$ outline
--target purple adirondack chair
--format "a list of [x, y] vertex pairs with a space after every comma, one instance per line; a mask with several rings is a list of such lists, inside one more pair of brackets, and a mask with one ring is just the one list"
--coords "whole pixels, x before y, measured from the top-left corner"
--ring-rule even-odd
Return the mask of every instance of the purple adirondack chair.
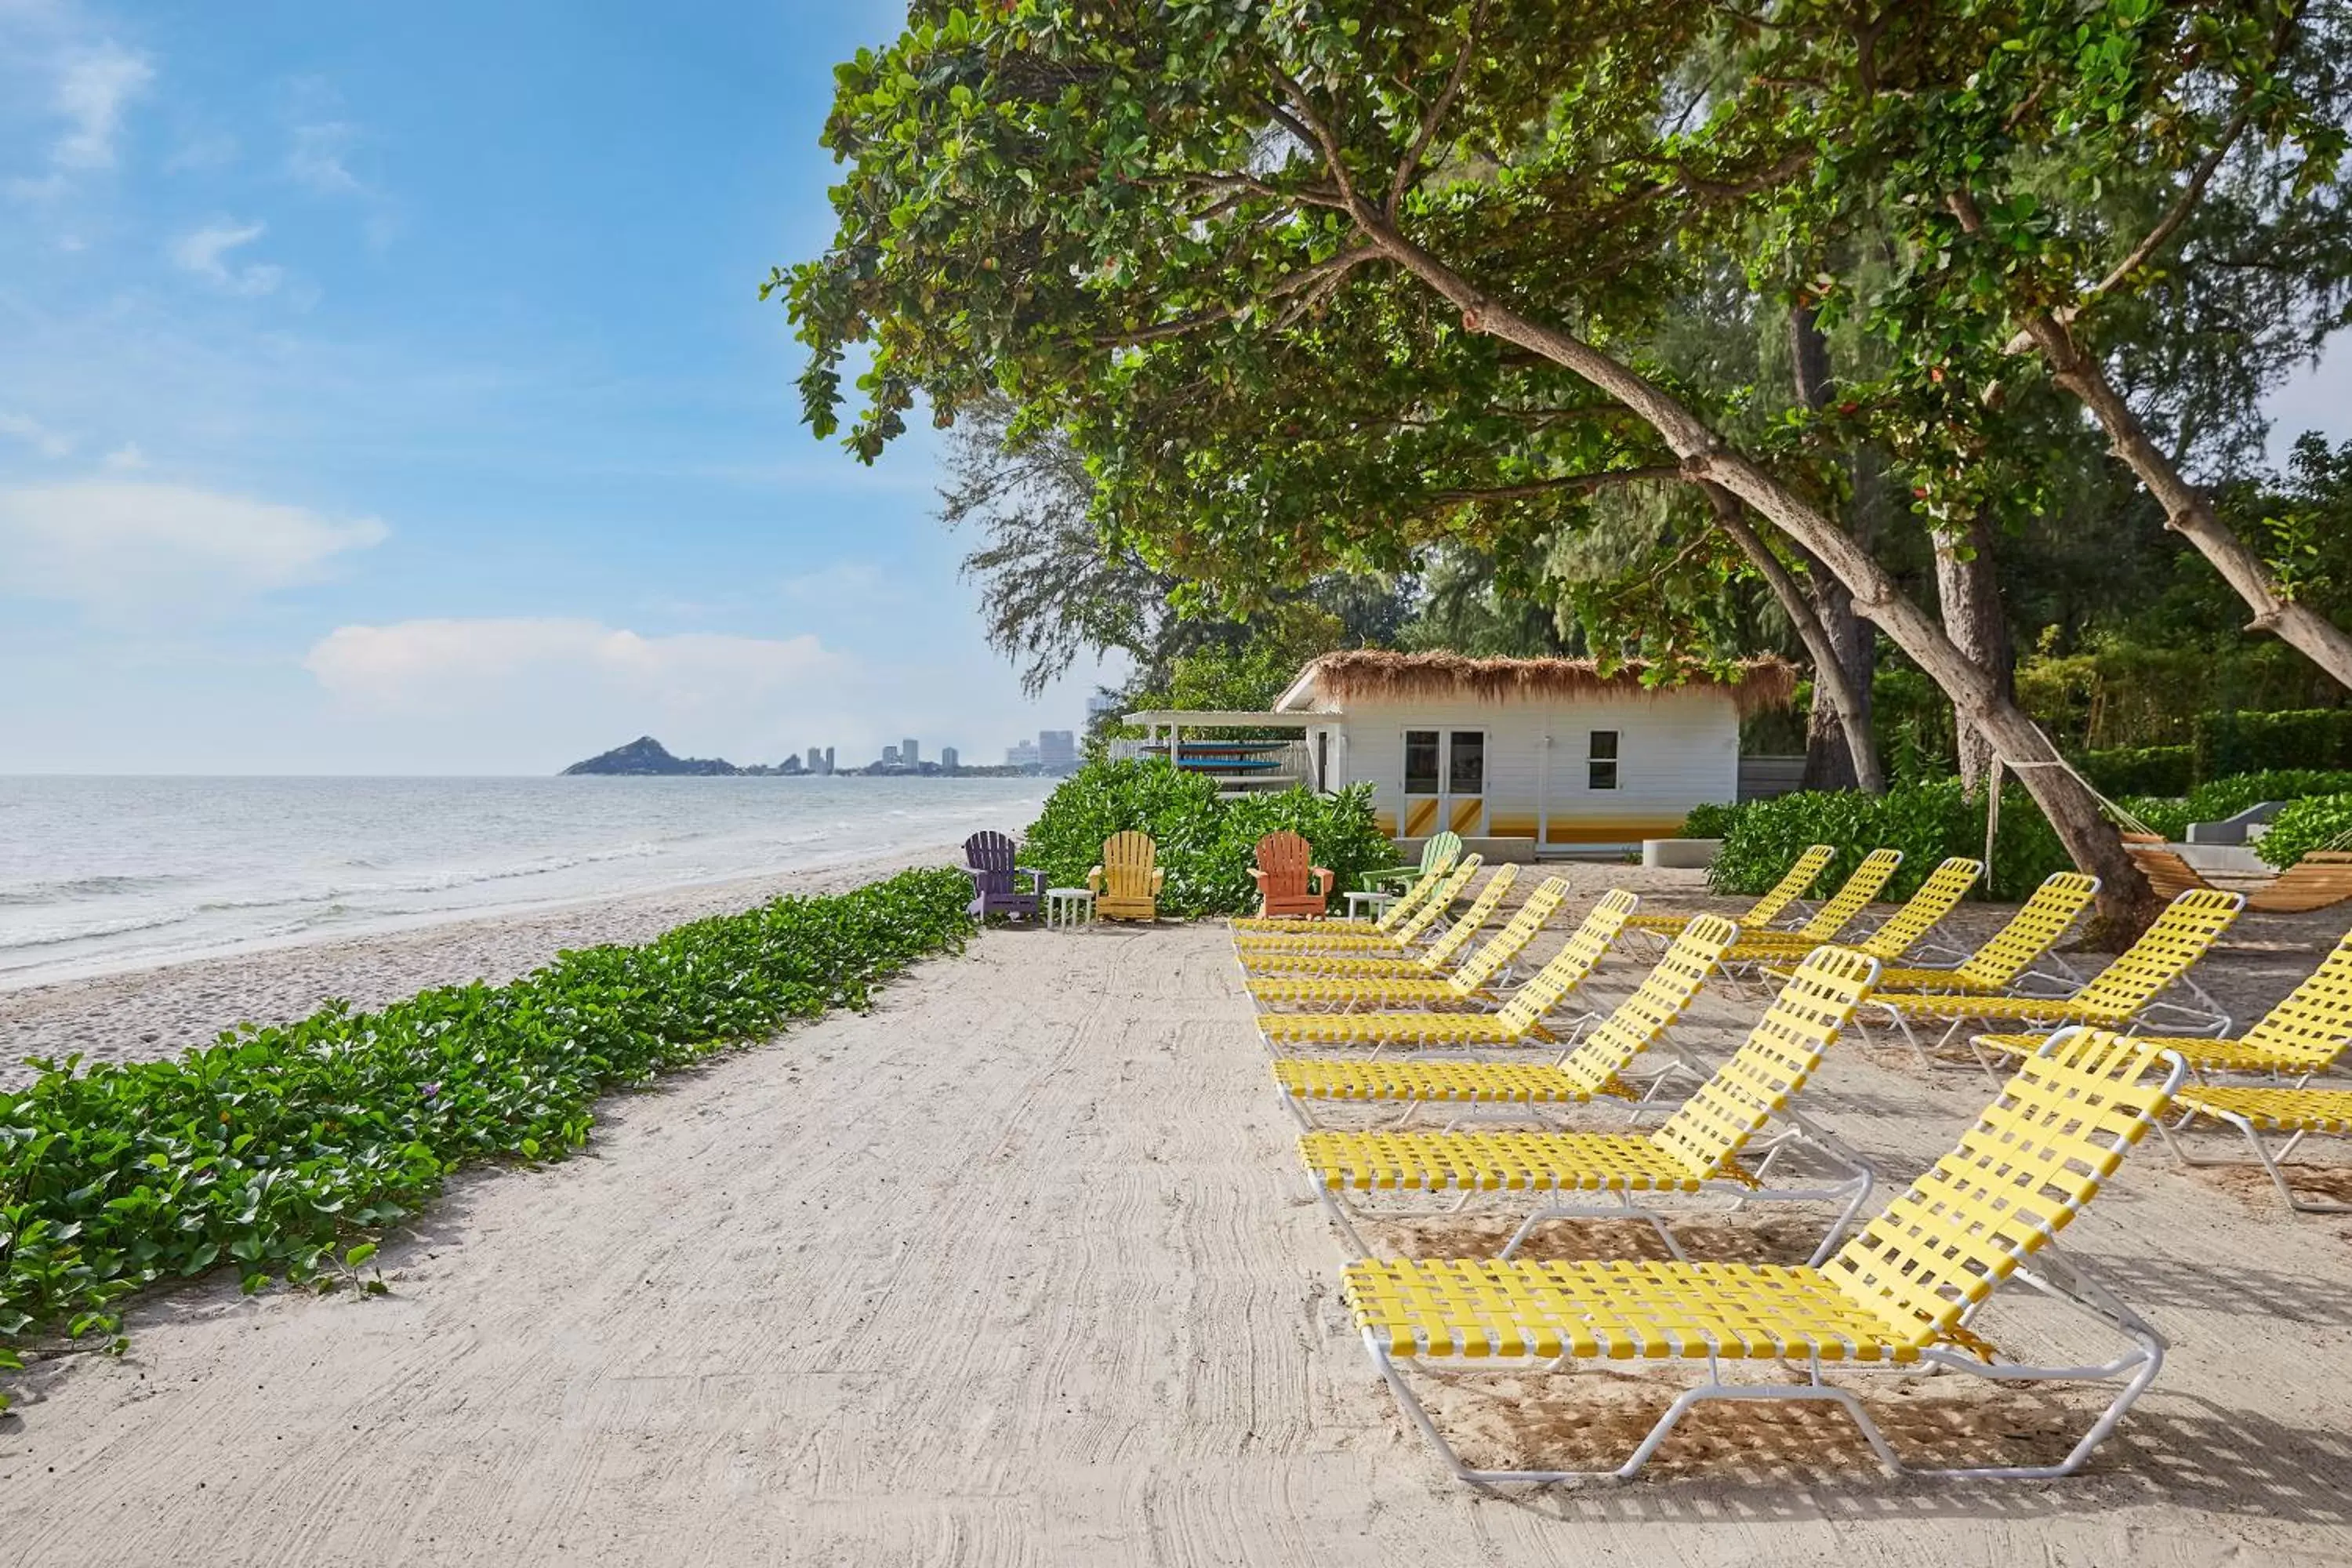
[[[1015, 866], [1019, 847], [1003, 833], [985, 831], [968, 837], [963, 846], [967, 858], [966, 873], [972, 879], [976, 891], [967, 911], [982, 920], [992, 914], [1034, 920], [1038, 917], [1045, 879], [1044, 872]], [[1021, 879], [1026, 879], [1029, 884], [1024, 889]]]

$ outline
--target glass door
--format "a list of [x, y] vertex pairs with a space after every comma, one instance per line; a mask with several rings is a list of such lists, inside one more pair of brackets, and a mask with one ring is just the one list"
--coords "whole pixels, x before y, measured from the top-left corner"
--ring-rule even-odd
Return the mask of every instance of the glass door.
[[1481, 731], [1406, 730], [1404, 736], [1404, 804], [1401, 837], [1423, 839], [1446, 828], [1468, 837], [1484, 834], [1486, 785], [1486, 732]]

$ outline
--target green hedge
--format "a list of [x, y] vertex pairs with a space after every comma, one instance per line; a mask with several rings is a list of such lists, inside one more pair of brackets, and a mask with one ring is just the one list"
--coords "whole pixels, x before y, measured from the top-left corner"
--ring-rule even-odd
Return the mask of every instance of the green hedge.
[[2199, 715], [2193, 731], [2197, 777], [2203, 780], [2270, 770], [2352, 769], [2352, 709], [2321, 709], [2272, 712], [2220, 712]]
[[1683, 823], [1679, 837], [1693, 838], [1722, 838], [1727, 837], [1742, 807], [1737, 805], [1723, 804], [1703, 804], [1691, 809]]
[[2267, 801], [2295, 801], [2312, 797], [2352, 793], [2352, 772], [2296, 769], [2231, 775], [2201, 784], [2189, 794], [2184, 805], [2189, 822], [2220, 821]]
[[1213, 782], [1159, 761], [1093, 761], [1059, 784], [1027, 833], [1021, 863], [1045, 872], [1052, 886], [1080, 886], [1108, 836], [1136, 829], [1151, 835], [1166, 881], [1159, 904], [1163, 913], [1182, 917], [1239, 912], [1255, 907], [1255, 888], [1249, 877], [1257, 839], [1279, 828], [1298, 832], [1313, 845], [1316, 863], [1337, 872], [1342, 888], [1353, 887], [1358, 873], [1397, 863], [1397, 850], [1373, 822], [1370, 785], [1360, 784], [1330, 796], [1300, 788], [1220, 800]]
[[2188, 745], [2115, 749], [2085, 752], [2080, 760], [2081, 771], [2098, 790], [2111, 796], [2132, 795], [2176, 798], [2189, 794], [2194, 781], [2194, 751]]
[[25, 1333], [113, 1331], [121, 1298], [152, 1282], [234, 1265], [251, 1291], [281, 1276], [295, 1283], [355, 1283], [375, 1247], [355, 1238], [402, 1220], [435, 1194], [447, 1173], [479, 1160], [556, 1158], [585, 1143], [599, 1097], [835, 1007], [865, 1007], [876, 984], [922, 956], [959, 949], [970, 931], [970, 880], [957, 870], [917, 870], [835, 897], [782, 899], [745, 913], [688, 923], [644, 945], [573, 951], [510, 984], [440, 987], [371, 1013], [333, 1003], [298, 1024], [237, 1029], [176, 1059], [121, 1065], [40, 1060], [34, 1084], [0, 1100], [0, 1344]]
[[[1983, 854], [1985, 818], [1983, 803], [1969, 801], [1956, 779], [1895, 786], [1881, 796], [1856, 792], [1801, 792], [1733, 809], [1724, 846], [1709, 870], [1717, 892], [1751, 896], [1768, 890], [1805, 847], [1819, 841], [1839, 847], [1822, 886], [1835, 886], [1874, 847], [1890, 847], [1904, 850], [1905, 861], [1884, 897], [1900, 899], [1913, 892], [1940, 861], [1954, 855], [1978, 858]], [[2003, 794], [1999, 837], [1988, 895], [2000, 900], [2021, 900], [2051, 873], [2072, 868], [2072, 862], [2039, 810], [2020, 788]]]
[[2300, 799], [2284, 808], [2252, 847], [2266, 863], [2284, 869], [2315, 849], [2335, 847], [2338, 840], [2352, 839], [2352, 792]]

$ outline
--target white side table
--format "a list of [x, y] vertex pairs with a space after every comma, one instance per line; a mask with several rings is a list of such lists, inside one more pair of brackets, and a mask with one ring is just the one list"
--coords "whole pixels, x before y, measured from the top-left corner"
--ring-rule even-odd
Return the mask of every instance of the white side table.
[[1074, 928], [1076, 924], [1092, 922], [1096, 894], [1086, 888], [1049, 888], [1045, 894], [1045, 920], [1049, 930], [1058, 924], [1066, 929]]
[[1376, 919], [1396, 901], [1398, 895], [1381, 891], [1347, 891], [1345, 898], [1349, 919]]

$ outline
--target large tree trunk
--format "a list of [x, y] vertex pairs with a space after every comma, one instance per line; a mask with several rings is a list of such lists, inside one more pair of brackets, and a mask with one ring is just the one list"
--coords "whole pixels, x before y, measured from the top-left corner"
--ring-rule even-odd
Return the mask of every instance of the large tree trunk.
[[[2045, 310], [2022, 319], [2023, 333], [2044, 356], [2056, 384], [2088, 406], [2108, 437], [2114, 453], [2130, 467], [2165, 511], [2167, 526], [2188, 539], [2255, 613], [2248, 629], [2271, 632], [2308, 657], [2338, 683], [2352, 688], [2352, 636], [2307, 606], [2282, 596], [2268, 565], [2221, 521], [2205, 494], [2183, 475], [2169, 456], [2154, 442], [2095, 358], [2082, 352], [2067, 327]], [[1965, 231], [1980, 233], [1983, 218], [1972, 201], [1962, 194], [1948, 204]]]
[[[1817, 670], [1808, 726], [1804, 786], [1822, 790], [1857, 788], [1881, 794], [1885, 784], [1877, 762], [1872, 701], [1876, 657], [1876, 629], [1853, 613], [1852, 594], [1809, 552], [1802, 552], [1807, 566], [1811, 611], [1820, 625], [1826, 651], [1807, 643]], [[1801, 404], [1815, 411], [1826, 406], [1831, 394], [1828, 344], [1812, 305], [1801, 303], [1790, 308], [1788, 325], [1794, 391]], [[1850, 521], [1850, 531], [1866, 547], [1870, 541], [1857, 516]], [[1822, 679], [1825, 662], [1837, 668], [1838, 679]]]
[[1853, 593], [1857, 611], [1875, 622], [1953, 701], [1959, 714], [1986, 735], [2020, 776], [2077, 866], [2102, 880], [2094, 940], [2117, 942], [2148, 923], [2158, 908], [2154, 893], [2086, 786], [2068, 770], [2046, 737], [1900, 588], [1885, 569], [1832, 519], [1724, 442], [1704, 420], [1640, 373], [1569, 332], [1537, 323], [1492, 299], [1401, 233], [1365, 203], [1350, 210], [1359, 227], [1388, 257], [1412, 272], [1461, 311], [1466, 327], [1502, 337], [1576, 374], [1643, 419], [1679, 458], [1691, 479], [1714, 481], [1746, 501], [1789, 538], [1814, 553]]
[[[1702, 486], [1715, 509], [1720, 527], [1762, 575], [1804, 644], [1816, 669], [1814, 714], [1822, 712], [1825, 700], [1831, 714], [1867, 713], [1867, 700], [1849, 682], [1847, 667], [1807, 596], [1765, 542], [1745, 523], [1740, 501], [1718, 485]], [[1852, 782], [1850, 786], [1814, 785], [1810, 755], [1806, 781], [1808, 787], [1861, 787], [1877, 794], [1885, 789], [1865, 720], [1857, 724], [1838, 724], [1835, 738], [1843, 770]]]
[[[2004, 700], [2014, 699], [2014, 654], [2000, 598], [1993, 552], [1993, 534], [1986, 517], [1979, 511], [1957, 534], [1937, 533], [1933, 546], [1943, 630], [1960, 652], [1991, 678]], [[1955, 708], [1955, 724], [1959, 777], [1971, 798], [1981, 791], [1998, 752], [1993, 742]]]

